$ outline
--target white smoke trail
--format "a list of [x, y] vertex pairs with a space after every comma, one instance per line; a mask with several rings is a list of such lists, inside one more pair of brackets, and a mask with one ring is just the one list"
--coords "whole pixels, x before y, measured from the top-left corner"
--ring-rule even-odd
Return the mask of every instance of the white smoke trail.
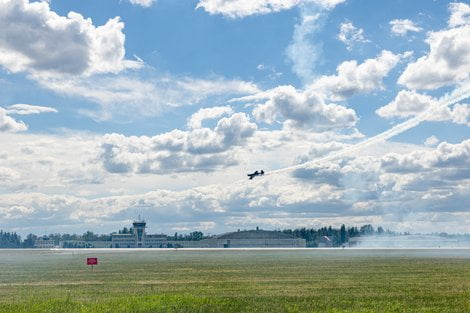
[[397, 125], [386, 131], [349, 147], [332, 154], [300, 164], [272, 171], [265, 174], [267, 176], [295, 170], [298, 169], [305, 168], [314, 164], [333, 160], [345, 156], [371, 145], [381, 141], [387, 140], [408, 130], [415, 127], [425, 120], [442, 107], [452, 105], [465, 99], [470, 97], [470, 83], [455, 89], [452, 93], [444, 95], [439, 101], [437, 105], [406, 121]]
[[292, 63], [292, 70], [302, 81], [305, 84], [311, 83], [315, 77], [314, 71], [315, 69], [315, 65], [319, 59], [321, 54], [321, 45], [317, 43], [313, 40], [314, 36], [321, 31], [325, 23], [325, 18], [327, 14], [328, 10], [314, 2], [308, 1], [301, 4], [300, 9], [300, 20], [295, 26], [292, 42], [286, 49], [286, 54], [288, 58]]
[[305, 85], [313, 82], [316, 78], [315, 69], [317, 64], [320, 60], [322, 55], [322, 45], [319, 40], [315, 40], [315, 37], [321, 32], [325, 25], [329, 12], [339, 5], [347, 0], [304, 0], [299, 2], [300, 15], [299, 20], [295, 26], [292, 41], [286, 49], [286, 55], [292, 64], [292, 71]]

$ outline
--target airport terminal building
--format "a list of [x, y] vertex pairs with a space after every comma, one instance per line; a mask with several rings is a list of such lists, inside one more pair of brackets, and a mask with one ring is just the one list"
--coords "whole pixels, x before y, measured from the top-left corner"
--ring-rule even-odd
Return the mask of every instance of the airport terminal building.
[[45, 236], [44, 236], [37, 238], [34, 244], [34, 248], [43, 249], [50, 249], [55, 247], [55, 244], [53, 239], [52, 241], [49, 237]]
[[133, 222], [133, 230], [134, 230], [132, 234], [112, 234], [112, 248], [166, 248], [168, 244], [167, 236], [163, 234], [156, 234], [154, 235], [146, 234], [145, 230], [146, 226], [146, 222], [140, 219]]
[[305, 239], [298, 238], [288, 234], [277, 231], [267, 231], [258, 229], [254, 230], [247, 230], [228, 233], [201, 240], [187, 241], [169, 239], [165, 234], [146, 234], [146, 222], [143, 220], [138, 220], [133, 223], [133, 234], [112, 234], [111, 243], [111, 248], [206, 248], [283, 248], [306, 247], [306, 243]]

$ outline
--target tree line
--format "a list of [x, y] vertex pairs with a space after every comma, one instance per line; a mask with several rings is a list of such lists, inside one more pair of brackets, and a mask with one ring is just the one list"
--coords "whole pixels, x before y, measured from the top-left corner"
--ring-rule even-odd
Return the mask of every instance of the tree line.
[[[31, 233], [26, 236], [24, 240], [22, 240], [20, 235], [15, 232], [5, 232], [0, 229], [0, 248], [34, 248], [36, 240], [40, 237], [47, 238], [54, 241], [54, 245], [58, 246], [61, 241], [65, 242], [64, 247], [67, 248], [85, 248], [93, 246], [87, 242], [98, 241], [107, 241], [111, 242], [112, 236], [115, 232], [108, 235], [102, 234], [96, 234], [90, 230], [81, 235], [75, 234], [65, 234], [55, 233], [43, 236], [38, 236]], [[209, 237], [199, 231], [195, 231], [188, 234], [181, 234], [175, 233], [174, 236], [168, 236], [168, 239], [178, 241], [184, 241], [201, 240]], [[116, 232], [119, 234], [133, 234], [134, 232], [133, 228], [124, 227]], [[76, 243], [78, 242], [84, 242], [82, 243]]]
[[[386, 230], [379, 226], [376, 230], [371, 224], [364, 225], [360, 227], [346, 227], [344, 224], [337, 228], [331, 226], [318, 228], [303, 228], [276, 230], [306, 240], [307, 247], [317, 247], [326, 241], [333, 247], [340, 247], [346, 244], [350, 238], [364, 236], [387, 236], [410, 235], [408, 232], [403, 233]], [[107, 241], [111, 242], [112, 236], [115, 232], [108, 235], [102, 234], [96, 234], [90, 231], [86, 231], [83, 235], [71, 234], [63, 234], [57, 233], [44, 236], [53, 241], [57, 247], [61, 241], [69, 243], [63, 247], [77, 248], [92, 247], [88, 242], [96, 241]], [[6, 232], [0, 229], [0, 248], [34, 248], [38, 236], [34, 234], [30, 233], [22, 240], [21, 236], [14, 232]], [[211, 238], [200, 231], [195, 231], [188, 234], [180, 234], [176, 233], [172, 236], [168, 234], [167, 239], [177, 241], [196, 241]], [[461, 236], [470, 239], [470, 235], [453, 235], [445, 233], [433, 233], [432, 235], [449, 238], [457, 236]], [[125, 227], [117, 232], [119, 234], [134, 234], [134, 229]], [[85, 242], [77, 246], [77, 241]]]
[[[326, 240], [331, 243], [331, 246], [336, 247], [340, 247], [346, 244], [350, 240], [348, 238], [364, 236], [377, 236], [385, 235], [390, 236], [402, 234], [388, 230], [384, 230], [380, 225], [376, 230], [371, 224], [364, 225], [360, 227], [351, 227], [347, 228], [344, 224], [339, 228], [335, 228], [331, 226], [318, 228], [319, 229], [309, 228], [286, 229], [281, 231], [284, 233], [290, 234], [296, 237], [305, 239], [306, 241], [307, 247], [318, 247], [322, 241]], [[329, 238], [325, 240], [325, 236]]]
[[53, 240], [55, 245], [59, 245], [59, 241], [111, 241], [111, 235], [97, 235], [90, 231], [88, 231], [81, 235], [73, 234], [62, 234], [58, 233], [42, 236], [38, 236], [31, 233], [26, 236], [24, 240], [22, 240], [20, 235], [15, 232], [5, 232], [2, 230], [0, 230], [0, 248], [34, 248], [36, 241], [39, 237], [48, 238], [49, 240]]

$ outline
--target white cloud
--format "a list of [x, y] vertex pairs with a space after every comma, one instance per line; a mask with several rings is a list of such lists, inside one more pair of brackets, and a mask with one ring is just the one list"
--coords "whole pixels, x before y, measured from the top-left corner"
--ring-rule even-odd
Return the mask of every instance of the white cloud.
[[1, 0], [0, 5], [0, 54], [0, 65], [12, 72], [26, 72], [37, 78], [61, 75], [87, 75], [99, 73], [116, 73], [129, 68], [137, 68], [141, 66], [140, 62], [126, 60], [124, 48], [125, 37], [122, 31], [124, 25], [118, 17], [108, 20], [105, 25], [95, 27], [90, 19], [86, 19], [78, 13], [70, 12], [67, 17], [61, 16], [50, 10], [48, 2], [30, 2], [26, 0]]
[[467, 139], [458, 144], [451, 144], [446, 142], [442, 142], [431, 155], [425, 156], [430, 159], [430, 166], [445, 168], [443, 167], [453, 167], [466, 169], [470, 169], [470, 139]]
[[[434, 150], [420, 150], [406, 154], [402, 154], [390, 153], [384, 156], [381, 161], [382, 167], [389, 172], [420, 172], [424, 171], [433, 172], [438, 175], [444, 175], [449, 173], [447, 172], [434, 172], [441, 169], [466, 169], [470, 168], [470, 140], [465, 140], [457, 144], [450, 144], [446, 142], [442, 142]], [[464, 179], [470, 179], [469, 173], [462, 173]], [[422, 176], [417, 178], [421, 180]]]
[[[244, 99], [254, 102], [253, 114], [258, 120], [269, 123], [282, 122], [281, 130], [259, 130], [245, 113], [237, 113], [229, 106], [207, 107], [196, 112], [187, 121], [187, 130], [175, 130], [151, 137], [131, 137], [115, 134], [94, 137], [28, 136], [17, 134], [0, 134], [2, 145], [0, 175], [0, 219], [12, 220], [20, 227], [29, 227], [51, 223], [56, 227], [68, 224], [78, 225], [80, 232], [94, 222], [100, 232], [112, 231], [126, 224], [121, 221], [133, 218], [138, 204], [150, 204], [145, 215], [150, 224], [162, 232], [176, 227], [181, 230], [199, 228], [225, 230], [252, 223], [262, 223], [261, 227], [290, 227], [332, 223], [386, 222], [389, 215], [398, 220], [409, 210], [424, 218], [441, 219], [439, 212], [444, 211], [449, 221], [441, 230], [457, 225], [462, 221], [470, 222], [470, 215], [461, 217], [468, 212], [469, 141], [456, 144], [443, 143], [436, 148], [416, 147], [417, 153], [401, 153], [386, 143], [387, 151], [394, 150], [397, 154], [369, 155], [361, 151], [334, 162], [325, 162], [295, 173], [294, 177], [279, 174], [247, 182], [245, 171], [263, 168], [267, 171], [290, 165], [298, 154], [297, 162], [305, 162], [349, 147], [347, 132], [353, 130], [358, 118], [354, 110], [331, 101], [342, 101], [355, 94], [384, 88], [383, 80], [398, 63], [401, 57], [384, 50], [380, 55], [362, 62], [348, 61], [340, 64], [335, 75], [323, 76], [300, 90], [290, 86], [281, 86], [261, 93], [253, 83], [221, 78], [195, 79], [180, 77], [133, 78], [129, 76], [96, 74], [108, 71], [90, 63], [75, 73], [41, 67], [25, 62], [21, 71], [41, 76], [40, 84], [69, 96], [81, 97], [101, 104], [104, 117], [120, 113], [128, 117], [134, 114], [153, 115], [165, 108], [200, 103], [210, 97], [229, 94], [256, 94]], [[413, 117], [433, 105], [434, 98], [411, 91], [404, 91], [381, 111], [384, 117]], [[467, 123], [470, 115], [469, 105], [461, 103], [435, 112], [433, 119]], [[0, 124], [21, 124], [7, 115], [14, 111], [18, 114], [45, 112], [53, 108], [14, 105], [0, 112]], [[105, 196], [124, 186], [125, 196]], [[305, 22], [317, 22], [315, 15], [305, 15]], [[202, 186], [208, 181], [218, 181], [216, 185], [193, 188], [187, 186]], [[313, 65], [304, 77], [314, 77]], [[427, 144], [434, 146], [438, 141], [428, 137]], [[399, 227], [404, 225], [403, 219], [391, 224]], [[58, 78], [58, 73], [72, 73]], [[0, 0], [2, 4], [13, 2]]]
[[468, 104], [457, 104], [455, 105], [454, 105], [452, 110], [446, 110], [447, 116], [449, 116], [449, 119], [452, 119], [453, 122], [459, 124], [465, 124], [470, 127], [470, 105]]
[[268, 77], [273, 80], [277, 79], [283, 75], [283, 73], [277, 71], [275, 66], [268, 66], [263, 63], [259, 64], [256, 67], [258, 71], [268, 72]]
[[[383, 87], [382, 81], [396, 65], [404, 55], [397, 55], [385, 50], [375, 59], [368, 59], [359, 65], [355, 60], [344, 62], [337, 67], [337, 75], [322, 76], [304, 89], [299, 91], [292, 86], [280, 86], [270, 90], [253, 95], [230, 100], [249, 102], [253, 100], [256, 104], [253, 114], [257, 120], [271, 124], [278, 122], [283, 123], [286, 128], [308, 129], [322, 131], [353, 127], [357, 120], [354, 110], [332, 103], [328, 103], [328, 100], [342, 100], [361, 92], [369, 92]], [[267, 100], [263, 104], [261, 100]]]
[[138, 5], [144, 7], [148, 7], [152, 6], [155, 2], [157, 0], [128, 0], [131, 4], [136, 5]]
[[[65, 195], [49, 195], [37, 192], [5, 194], [0, 198], [0, 219], [14, 220], [18, 227], [33, 228], [41, 220], [41, 226], [50, 225], [56, 230], [61, 225], [73, 224], [82, 229], [95, 226], [102, 232], [113, 231], [135, 216], [137, 208], [147, 219], [151, 227], [168, 232], [175, 226], [189, 228], [206, 226], [216, 232], [248, 226], [254, 223], [266, 228], [304, 226], [323, 224], [340, 224], [347, 220], [349, 224], [373, 222], [384, 226], [391, 225], [398, 230], [408, 226], [410, 213], [424, 218], [433, 216], [434, 228], [438, 221], [441, 232], [461, 224], [462, 217], [468, 210], [469, 191], [466, 187], [470, 178], [470, 139], [457, 144], [442, 143], [435, 149], [424, 148], [408, 153], [390, 153], [383, 156], [359, 156], [336, 162], [324, 162], [304, 172], [300, 179], [283, 175], [273, 175], [266, 179], [261, 178], [248, 183], [245, 179], [225, 184], [211, 185], [176, 191], [161, 189], [132, 195], [89, 198]], [[435, 214], [445, 214], [445, 220]]]
[[458, 84], [470, 78], [470, 41], [467, 39], [470, 38], [470, 25], [429, 33], [426, 42], [430, 45], [430, 50], [428, 54], [420, 58], [415, 62], [409, 64], [399, 78], [398, 83], [402, 84], [411, 89], [436, 89], [443, 86]]
[[429, 96], [418, 93], [416, 91], [402, 90], [397, 95], [393, 101], [386, 105], [376, 110], [376, 112], [379, 116], [388, 118], [397, 117], [406, 117], [415, 116], [431, 107], [431, 106], [436, 104], [437, 100]]
[[390, 22], [391, 28], [391, 32], [395, 35], [401, 36], [405, 36], [408, 32], [419, 32], [423, 29], [414, 24], [412, 20], [406, 19], [395, 19], [391, 21]]
[[197, 9], [202, 8], [211, 15], [220, 14], [232, 18], [241, 18], [252, 15], [267, 14], [284, 10], [287, 10], [302, 4], [314, 4], [323, 9], [332, 9], [337, 5], [346, 1], [347, 0], [200, 0], [196, 7]]
[[334, 8], [338, 5], [342, 3], [346, 2], [346, 0], [306, 0], [306, 2], [310, 1], [318, 5], [323, 8], [330, 10]]
[[363, 30], [364, 29], [355, 27], [351, 22], [345, 22], [340, 25], [340, 32], [338, 35], [338, 39], [346, 45], [347, 50], [352, 50], [353, 46], [357, 43], [365, 43], [370, 41], [366, 39], [365, 39], [363, 35]]
[[258, 104], [253, 111], [253, 114], [257, 120], [272, 124], [278, 120], [284, 122], [284, 126], [290, 128], [311, 129], [319, 131], [325, 131], [335, 129], [353, 127], [357, 120], [354, 110], [332, 103], [326, 103], [322, 94], [314, 91], [299, 91], [291, 86], [280, 86], [270, 90], [259, 94], [257, 101], [267, 99], [266, 102]]
[[229, 80], [218, 77], [210, 79], [195, 79], [188, 77], [179, 78], [170, 76], [145, 79], [120, 76], [102, 76], [86, 78], [52, 79], [41, 81], [42, 86], [64, 95], [84, 98], [99, 104], [101, 111], [80, 111], [98, 120], [107, 120], [113, 117], [124, 117], [128, 119], [137, 116], [154, 116], [169, 108], [195, 104], [213, 96], [219, 96], [251, 94], [259, 91], [256, 85], [252, 83], [238, 80]]
[[437, 145], [440, 141], [436, 136], [433, 135], [427, 138], [426, 139], [424, 143], [425, 146], [429, 146], [432, 147]]
[[403, 55], [397, 55], [384, 49], [375, 59], [368, 59], [358, 65], [357, 60], [346, 61], [340, 64], [337, 68], [338, 75], [322, 76], [307, 88], [320, 91], [334, 100], [341, 100], [360, 92], [369, 92], [376, 89], [382, 89], [383, 85], [382, 81], [388, 74], [398, 63]]
[[2, 134], [0, 131], [0, 140], [5, 156], [2, 160], [2, 166], [14, 169], [18, 174], [15, 179], [2, 186], [3, 193], [12, 192], [30, 192], [36, 190], [48, 193], [80, 193], [84, 191], [89, 191], [93, 194], [99, 193], [97, 186], [104, 183], [104, 172], [96, 160], [99, 153], [99, 143], [98, 139], [88, 135], [74, 135], [64, 136], [25, 134], [15, 133]]
[[334, 151], [338, 151], [344, 149], [349, 145], [340, 142], [334, 141], [330, 141], [328, 142], [324, 142], [316, 143], [312, 144], [308, 152], [304, 154], [297, 156], [294, 163], [297, 164], [302, 164], [315, 159], [325, 156]]
[[[75, 133], [57, 135], [0, 133], [0, 140], [2, 147], [0, 154], [1, 171], [3, 175], [0, 179], [0, 188], [3, 194], [20, 192], [26, 194], [37, 192], [54, 195], [66, 194], [79, 197], [96, 198], [118, 194], [138, 194], [157, 189], [181, 190], [214, 183], [225, 184], [241, 179], [245, 182], [245, 173], [254, 168], [267, 170], [271, 167], [291, 165], [294, 156], [299, 154], [313, 142], [350, 139], [352, 137], [325, 132], [321, 134], [312, 133], [257, 131], [250, 135], [255, 125], [247, 123], [242, 113], [235, 117], [226, 119], [208, 129], [200, 128], [195, 131], [174, 131], [151, 137], [124, 136], [116, 134], [105, 136]], [[103, 155], [107, 150], [110, 155]]]
[[4, 182], [10, 181], [14, 179], [18, 179], [19, 177], [19, 176], [18, 172], [10, 168], [6, 167], [0, 167], [0, 181], [1, 181], [0, 185], [6, 183]]
[[[100, 26], [94, 26], [92, 21], [75, 12], [70, 12], [67, 17], [61, 16], [52, 11], [47, 2], [30, 2], [26, 0], [1, 0], [0, 5], [0, 49], [0, 65], [12, 72], [26, 72], [43, 87], [63, 95], [87, 99], [100, 105], [100, 110], [78, 110], [97, 120], [106, 120], [116, 116], [152, 116], [161, 113], [165, 108], [194, 104], [213, 96], [223, 96], [227, 94], [248, 94], [259, 91], [253, 83], [216, 77], [205, 79], [195, 79], [188, 77], [173, 77], [149, 72], [153, 69], [147, 69], [146, 77], [142, 78], [141, 72], [122, 72], [127, 69], [138, 69], [144, 65], [142, 60], [134, 61], [126, 60], [124, 47], [125, 37], [123, 31], [124, 23], [117, 17]], [[148, 1], [139, 1], [143, 5], [151, 3]]]
[[465, 3], [460, 3], [454, 2], [449, 4], [449, 9], [451, 13], [448, 23], [450, 27], [454, 27], [464, 25], [470, 24], [470, 5]]
[[232, 18], [239, 18], [257, 14], [265, 14], [279, 11], [289, 9], [297, 5], [302, 1], [298, 0], [252, 0], [248, 1], [244, 0], [200, 0], [196, 7], [197, 8], [202, 8], [210, 14], [220, 14]]
[[[385, 50], [375, 59], [368, 59], [359, 65], [355, 60], [344, 62], [337, 67], [337, 75], [322, 76], [304, 89], [299, 91], [292, 86], [282, 86], [250, 96], [234, 99], [230, 101], [257, 102], [253, 114], [257, 120], [271, 124], [281, 122], [287, 127], [324, 131], [336, 129], [353, 127], [357, 120], [354, 110], [332, 103], [328, 103], [328, 100], [342, 100], [361, 92], [369, 92], [375, 89], [383, 88], [382, 80], [396, 65], [404, 55], [397, 55]], [[261, 100], [267, 100], [263, 104]]]
[[15, 132], [26, 131], [27, 127], [25, 123], [21, 121], [17, 121], [11, 117], [7, 115], [7, 114], [6, 110], [0, 107], [0, 132]]
[[457, 124], [470, 125], [470, 106], [466, 104], [456, 104], [450, 107], [444, 106], [439, 107], [439, 102], [431, 96], [421, 94], [416, 92], [417, 91], [402, 90], [397, 95], [395, 99], [388, 104], [376, 110], [376, 112], [380, 117], [391, 118], [397, 117], [402, 118], [416, 116], [432, 107], [434, 109], [426, 120], [431, 121], [451, 121]]
[[[114, 134], [106, 135], [101, 145], [102, 152], [100, 157], [106, 170], [112, 173], [168, 173], [202, 171], [210, 172], [218, 168], [236, 165], [238, 162], [236, 154], [232, 149], [246, 144], [246, 140], [254, 134], [257, 128], [255, 124], [250, 122], [248, 116], [243, 113], [235, 113], [219, 120], [213, 129], [201, 127], [201, 121], [206, 118], [209, 111], [203, 109], [197, 112], [190, 120], [190, 125], [195, 126], [189, 131], [176, 130], [152, 137], [126, 137], [122, 135]], [[215, 113], [220, 116], [229, 112], [225, 109]]]
[[13, 104], [15, 105], [10, 105], [6, 107], [6, 112], [10, 114], [28, 115], [32, 114], [49, 113], [57, 113], [58, 111], [54, 108], [44, 106], [40, 106], [27, 104]]
[[225, 107], [218, 107], [204, 108], [199, 110], [190, 117], [188, 121], [188, 127], [193, 129], [200, 128], [202, 127], [202, 123], [204, 120], [220, 118], [220, 117], [225, 115], [229, 115], [233, 113], [233, 109], [232, 108], [228, 106], [223, 106]]
[[324, 156], [328, 154], [333, 151], [337, 151], [342, 149], [348, 146], [348, 145], [343, 143], [334, 141], [329, 142], [316, 144], [311, 147], [309, 151], [309, 159], [313, 159]]

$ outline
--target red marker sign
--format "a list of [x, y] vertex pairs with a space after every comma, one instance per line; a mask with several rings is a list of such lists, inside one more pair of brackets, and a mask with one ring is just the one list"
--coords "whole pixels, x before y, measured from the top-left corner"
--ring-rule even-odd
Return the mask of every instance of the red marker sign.
[[93, 266], [96, 265], [98, 265], [98, 258], [87, 258], [87, 265], [91, 265], [93, 271]]

